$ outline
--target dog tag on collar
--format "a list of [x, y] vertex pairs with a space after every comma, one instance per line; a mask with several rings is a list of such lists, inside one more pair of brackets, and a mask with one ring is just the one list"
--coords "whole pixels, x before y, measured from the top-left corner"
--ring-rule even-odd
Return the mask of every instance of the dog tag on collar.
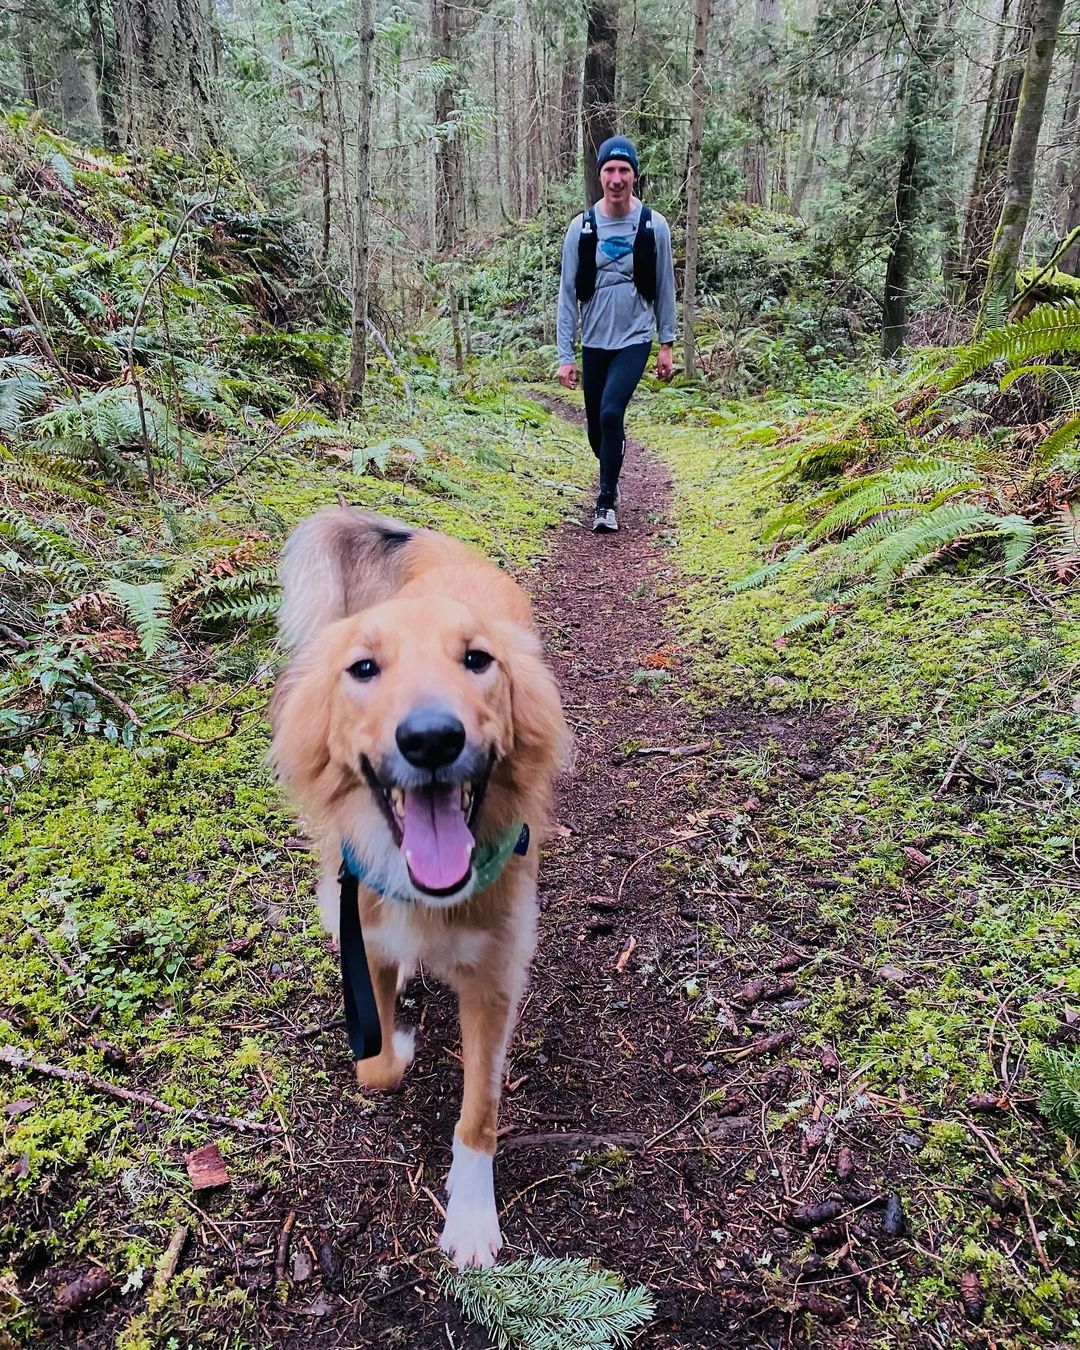
[[526, 855], [528, 850], [530, 839], [530, 830], [528, 824], [523, 824], [517, 841], [514, 847], [513, 852], [518, 855]]

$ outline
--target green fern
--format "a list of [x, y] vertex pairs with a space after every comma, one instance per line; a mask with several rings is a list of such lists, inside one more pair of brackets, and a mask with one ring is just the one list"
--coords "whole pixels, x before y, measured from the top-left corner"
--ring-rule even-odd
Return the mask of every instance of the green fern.
[[803, 542], [793, 547], [782, 558], [761, 567], [730, 584], [729, 588], [730, 594], [738, 594], [759, 588], [770, 582], [806, 552], [807, 544]]
[[636, 1332], [655, 1315], [655, 1304], [643, 1285], [626, 1289], [620, 1277], [611, 1271], [596, 1270], [585, 1260], [536, 1257], [485, 1270], [471, 1270], [439, 1276], [444, 1290], [458, 1301], [467, 1318], [483, 1326], [500, 1350], [602, 1350], [629, 1346]]
[[123, 603], [139, 634], [143, 652], [148, 657], [152, 657], [160, 647], [168, 631], [170, 623], [170, 603], [161, 582], [150, 582], [135, 584], [113, 579], [108, 582], [108, 591]]
[[15, 357], [0, 358], [0, 432], [12, 436], [19, 434], [26, 420], [38, 409], [45, 398], [51, 383], [28, 357]]
[[995, 520], [983, 508], [972, 503], [949, 503], [918, 515], [903, 527], [887, 534], [865, 553], [860, 560], [863, 567], [881, 580], [900, 574], [907, 565], [922, 557], [945, 547], [960, 538], [980, 531]]
[[978, 371], [998, 360], [1005, 360], [1014, 366], [1031, 363], [1035, 358], [1066, 352], [1080, 351], [1080, 301], [1069, 300], [1056, 304], [1038, 306], [1025, 316], [987, 332], [977, 341], [962, 349], [955, 363], [942, 374], [939, 386], [942, 392], [952, 389]]
[[806, 533], [807, 542], [813, 543], [862, 523], [883, 510], [917, 506], [922, 500], [929, 498], [928, 505], [934, 506], [963, 491], [976, 489], [979, 485], [966, 466], [939, 459], [909, 461], [888, 472], [862, 477], [819, 499], [837, 501], [830, 511]]
[[1075, 447], [1080, 434], [1080, 415], [1069, 417], [1043, 440], [1038, 448], [1038, 459], [1041, 465], [1052, 467], [1062, 460], [1066, 451]]
[[1062, 504], [1058, 509], [1058, 513], [1054, 525], [1054, 534], [1052, 549], [1055, 564], [1066, 573], [1080, 568], [1080, 501], [1070, 501]]

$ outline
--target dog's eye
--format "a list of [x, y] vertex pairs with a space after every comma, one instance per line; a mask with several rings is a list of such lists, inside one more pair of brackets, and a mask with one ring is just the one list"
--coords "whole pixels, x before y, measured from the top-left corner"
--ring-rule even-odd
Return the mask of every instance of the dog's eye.
[[491, 654], [479, 649], [470, 649], [465, 653], [464, 663], [467, 669], [476, 673], [481, 673], [488, 669], [494, 660]]
[[372, 658], [366, 658], [353, 663], [348, 669], [348, 673], [354, 678], [360, 681], [368, 681], [375, 677], [379, 672], [378, 664]]

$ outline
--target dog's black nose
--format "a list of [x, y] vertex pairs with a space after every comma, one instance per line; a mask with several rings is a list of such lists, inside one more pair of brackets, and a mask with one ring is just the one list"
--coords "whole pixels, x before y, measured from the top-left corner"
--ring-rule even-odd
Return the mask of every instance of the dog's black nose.
[[396, 730], [396, 742], [403, 756], [415, 767], [430, 770], [434, 770], [452, 763], [465, 747], [466, 735], [464, 726], [453, 714], [442, 708], [422, 707], [412, 712], [400, 722]]

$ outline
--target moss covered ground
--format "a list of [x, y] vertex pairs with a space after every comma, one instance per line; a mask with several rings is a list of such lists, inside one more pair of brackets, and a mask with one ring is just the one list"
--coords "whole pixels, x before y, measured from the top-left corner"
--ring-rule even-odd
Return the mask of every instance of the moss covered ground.
[[671, 541], [687, 582], [674, 614], [693, 672], [693, 699], [720, 710], [734, 703], [758, 708], [763, 728], [794, 717], [821, 731], [831, 750], [821, 770], [792, 762], [779, 736], [719, 733], [722, 760], [763, 804], [749, 874], [778, 924], [756, 929], [758, 949], [794, 937], [813, 955], [805, 1022], [810, 1042], [836, 1048], [850, 1077], [902, 1137], [895, 1164], [917, 1193], [913, 1238], [925, 1255], [922, 1279], [902, 1291], [890, 1338], [933, 1326], [935, 1304], [955, 1299], [964, 1273], [977, 1274], [988, 1306], [982, 1336], [999, 1345], [1080, 1344], [1076, 1250], [1078, 1213], [1074, 1143], [1037, 1111], [1055, 1055], [1069, 1059], [1080, 986], [1080, 876], [1076, 851], [1080, 828], [1080, 596], [1035, 574], [1019, 585], [987, 569], [945, 564], [884, 593], [860, 597], [824, 631], [791, 633], [791, 620], [820, 603], [830, 550], [796, 561], [768, 586], [732, 595], [728, 586], [769, 559], [766, 526], [792, 496], [775, 475], [784, 454], [774, 444], [807, 410], [783, 399], [686, 411], [686, 398], [658, 393], [636, 431], [663, 455], [675, 475], [679, 532]]

